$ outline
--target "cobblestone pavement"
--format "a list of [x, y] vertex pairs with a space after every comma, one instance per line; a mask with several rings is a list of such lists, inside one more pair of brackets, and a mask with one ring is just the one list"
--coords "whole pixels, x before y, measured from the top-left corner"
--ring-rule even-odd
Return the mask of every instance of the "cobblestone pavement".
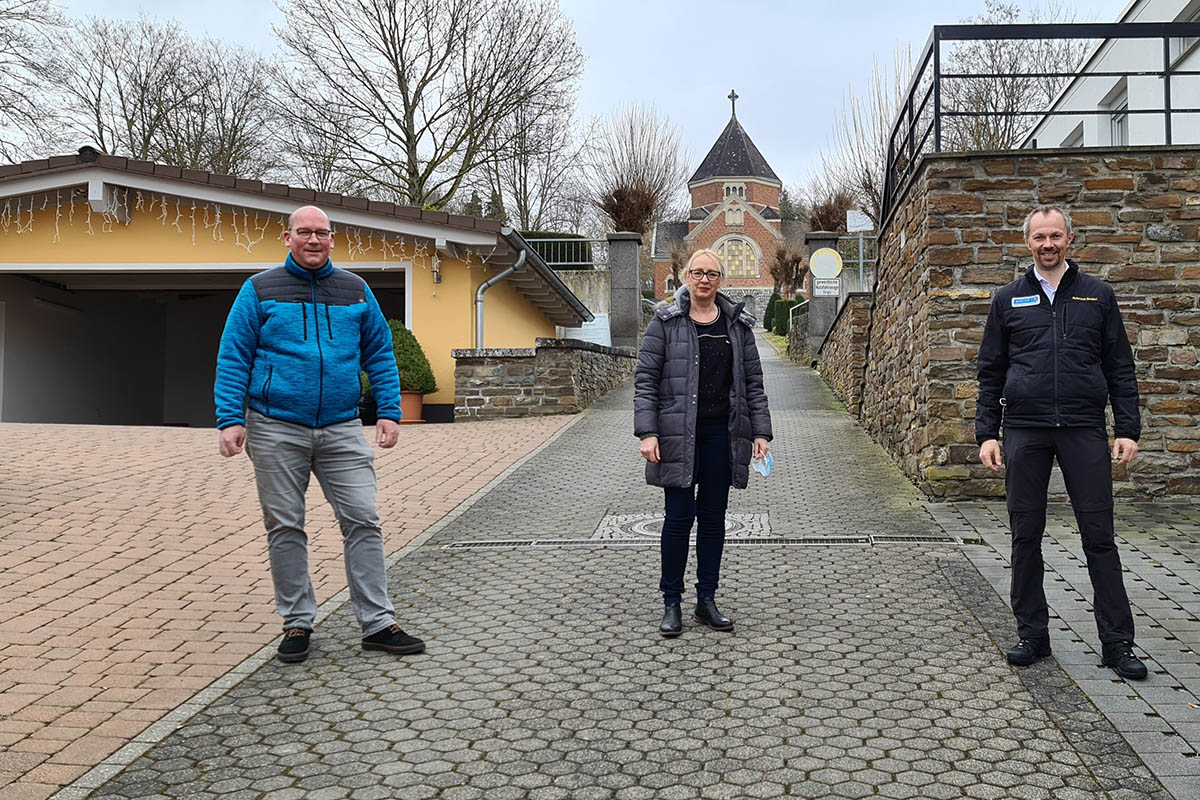
[[611, 527], [660, 512], [661, 493], [644, 485], [631, 426], [631, 389], [619, 389], [391, 568], [400, 615], [431, 644], [422, 656], [396, 659], [358, 650], [349, 608], [339, 607], [317, 627], [313, 655], [300, 666], [268, 661], [196, 713], [143, 740], [141, 753], [114, 760], [60, 796], [128, 798], [488, 798], [926, 798], [1170, 798], [1169, 794], [1108, 718], [1053, 660], [1019, 672], [1002, 660], [1012, 622], [1000, 597], [963, 552], [992, 553], [986, 546], [962, 546], [951, 537], [973, 529], [961, 515], [941, 526], [913, 487], [848, 419], [812, 373], [787, 365], [762, 344], [776, 432], [776, 471], [730, 499], [745, 525], [768, 524], [771, 535], [729, 539], [718, 600], [738, 625], [734, 634], [712, 632], [686, 619], [683, 637], [658, 638], [657, 551], [651, 536], [614, 535]]
[[[279, 635], [251, 466], [246, 458], [221, 459], [213, 430], [140, 427], [0, 424], [0, 644], [0, 799], [41, 800], [80, 776]], [[387, 550], [396, 551], [568, 423], [561, 418], [487, 423], [472, 428], [472, 461], [463, 460], [453, 425], [404, 426], [400, 447], [377, 453], [382, 522]], [[314, 479], [309, 496], [310, 566], [317, 598], [325, 602], [345, 587], [340, 533]]]
[[[1134, 611], [1138, 646], [1149, 655], [1150, 680], [1125, 683], [1099, 664], [1099, 649], [1091, 603], [1092, 593], [1079, 536], [1069, 504], [1053, 504], [1050, 510], [1044, 547], [1047, 595], [1051, 610], [1052, 645], [1057, 663], [1088, 695], [1096, 705], [1122, 732], [1138, 754], [1179, 798], [1200, 798], [1200, 577], [1200, 507], [1127, 503], [1117, 507], [1117, 523], [1127, 588]], [[1003, 503], [960, 503], [944, 509], [977, 532], [994, 550], [970, 549], [971, 559], [1000, 595], [1007, 599], [1010, 585], [1007, 514]]]

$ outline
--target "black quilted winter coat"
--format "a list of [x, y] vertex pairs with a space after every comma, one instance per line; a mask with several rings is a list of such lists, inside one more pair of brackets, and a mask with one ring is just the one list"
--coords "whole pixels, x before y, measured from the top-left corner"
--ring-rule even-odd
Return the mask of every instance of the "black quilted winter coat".
[[[690, 297], [686, 286], [675, 293], [674, 303], [658, 309], [646, 328], [636, 368], [634, 426], [639, 440], [655, 434], [659, 438], [660, 462], [646, 464], [646, 480], [652, 486], [687, 488], [693, 485], [699, 385], [699, 342], [689, 315]], [[728, 320], [733, 356], [733, 381], [729, 418], [731, 472], [735, 488], [746, 488], [754, 438], [772, 439], [772, 429], [761, 364], [753, 333], [754, 319], [725, 295], [718, 293], [717, 302]]]

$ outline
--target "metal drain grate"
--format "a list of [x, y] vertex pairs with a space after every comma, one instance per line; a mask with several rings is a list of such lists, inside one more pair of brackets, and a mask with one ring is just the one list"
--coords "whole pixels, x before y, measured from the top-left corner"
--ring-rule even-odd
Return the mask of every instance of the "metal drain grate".
[[871, 539], [873, 543], [905, 543], [909, 542], [946, 543], [955, 544], [956, 540], [950, 536], [928, 535], [871, 535]]
[[[724, 544], [728, 547], [753, 546], [871, 546], [877, 544], [931, 543], [952, 544], [974, 544], [971, 540], [959, 541], [951, 537], [943, 536], [848, 535], [844, 536], [815, 536], [788, 538], [776, 537], [728, 538]], [[642, 547], [658, 547], [659, 540], [647, 537], [634, 539], [552, 539], [459, 541], [443, 545], [443, 549], [464, 550], [469, 549], [571, 548]]]
[[769, 537], [751, 539], [727, 540], [725, 546], [758, 545], [791, 546], [851, 545], [868, 545], [872, 542], [869, 536], [812, 536], [801, 538], [785, 538]]

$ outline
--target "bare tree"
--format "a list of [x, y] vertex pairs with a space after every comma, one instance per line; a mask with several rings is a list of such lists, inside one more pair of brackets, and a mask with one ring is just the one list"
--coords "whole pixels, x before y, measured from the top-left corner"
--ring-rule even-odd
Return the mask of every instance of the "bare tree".
[[884, 68], [875, 60], [871, 81], [865, 96], [861, 97], [848, 91], [836, 119], [831, 147], [822, 152], [822, 175], [816, 178], [823, 186], [814, 192], [810, 191], [810, 206], [826, 201], [840, 190], [846, 192], [857, 207], [879, 226], [890, 131], [902, 102], [912, 70], [910, 49], [895, 49], [891, 68]]
[[180, 166], [248, 178], [262, 178], [272, 170], [277, 160], [269, 145], [275, 116], [271, 100], [272, 84], [270, 66], [261, 56], [245, 49], [210, 39], [192, 46], [191, 61], [185, 73], [167, 87], [168, 92], [184, 92], [188, 95], [177, 100], [170, 96], [166, 104], [173, 110], [164, 116], [154, 141], [152, 154], [155, 159]]
[[49, 74], [52, 52], [44, 32], [63, 23], [48, 0], [0, 0], [0, 160], [14, 161], [29, 153], [30, 146], [35, 145], [49, 133], [47, 110], [43, 88]]
[[450, 201], [469, 175], [509, 144], [501, 126], [522, 107], [557, 102], [582, 71], [582, 58], [570, 24], [552, 0], [283, 0], [280, 7], [287, 21], [275, 31], [288, 55], [288, 67], [280, 72], [281, 89], [290, 102], [283, 104], [287, 122], [305, 118], [337, 139], [353, 169], [352, 175], [373, 187], [376, 193], [416, 205], [439, 207]]
[[174, 22], [158, 22], [143, 16], [136, 21], [117, 22], [91, 17], [79, 23], [55, 45], [60, 51], [59, 69], [52, 76], [51, 85], [62, 98], [62, 137], [86, 139], [104, 152], [148, 160], [153, 159], [167, 119], [192, 99], [191, 43]]
[[570, 220], [574, 210], [567, 196], [571, 189], [582, 177], [582, 157], [590, 138], [588, 132], [577, 134], [578, 126], [572, 114], [573, 98], [564, 98], [561, 102], [539, 108], [530, 104], [522, 105], [502, 127], [502, 137], [509, 145], [496, 148], [496, 156], [486, 166], [489, 190], [504, 197], [514, 224], [521, 230], [570, 230]]
[[809, 222], [810, 230], [817, 231], [845, 232], [847, 226], [846, 213], [856, 207], [856, 202], [851, 192], [838, 186], [816, 182], [811, 190]]
[[615, 110], [601, 125], [591, 155], [590, 176], [594, 201], [616, 229], [644, 233], [674, 210], [681, 197], [687, 177], [687, 157], [682, 151], [679, 130], [665, 117], [659, 117], [653, 108], [633, 105]]
[[777, 246], [775, 251], [774, 258], [770, 266], [770, 271], [774, 284], [774, 293], [786, 297], [790, 296], [803, 285], [808, 269], [808, 259], [806, 255], [785, 243]]
[[681, 282], [680, 277], [688, 261], [696, 249], [694, 243], [689, 243], [684, 240], [675, 240], [670, 243], [668, 250], [669, 266], [674, 285], [679, 286]]
[[[1010, 40], [993, 39], [953, 42], [943, 55], [944, 71], [953, 73], [984, 76], [944, 79], [941, 88], [943, 110], [986, 114], [975, 116], [947, 116], [943, 124], [943, 145], [945, 149], [962, 151], [1004, 149], [1018, 146], [1067, 81], [1066, 77], [1025, 77], [1030, 73], [1072, 73], [1086, 53], [1085, 41], [1058, 39]], [[965, 22], [992, 24], [1074, 22], [1077, 15], [1058, 2], [1024, 12], [1018, 3], [1005, 3], [1000, 0], [986, 0], [984, 13]]]

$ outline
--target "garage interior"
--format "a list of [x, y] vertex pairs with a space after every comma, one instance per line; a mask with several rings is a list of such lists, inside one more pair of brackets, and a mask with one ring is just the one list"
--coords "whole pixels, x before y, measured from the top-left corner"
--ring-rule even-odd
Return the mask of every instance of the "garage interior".
[[[211, 427], [215, 424], [212, 392], [218, 346], [225, 318], [243, 281], [262, 267], [247, 265], [251, 269], [235, 272], [105, 272], [97, 271], [0, 274], [0, 422], [13, 422]], [[405, 320], [405, 277], [403, 271], [372, 273], [369, 281], [387, 319]]]

